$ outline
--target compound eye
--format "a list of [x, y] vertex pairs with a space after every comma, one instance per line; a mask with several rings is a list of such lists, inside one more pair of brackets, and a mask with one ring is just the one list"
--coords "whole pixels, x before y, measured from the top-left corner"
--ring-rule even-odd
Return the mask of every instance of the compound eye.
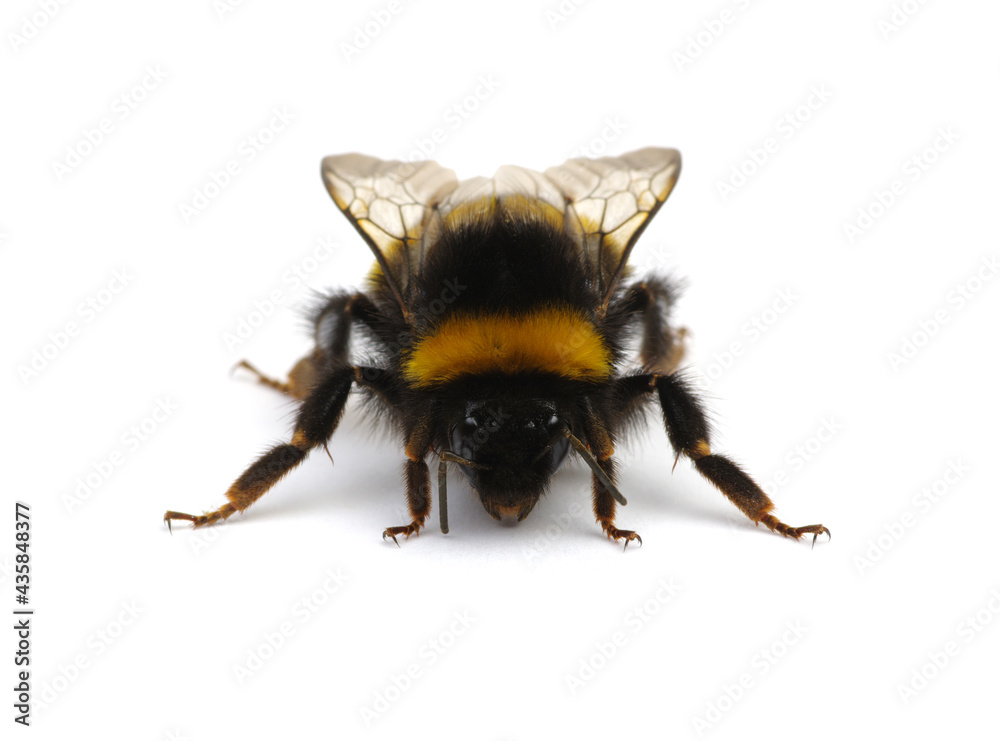
[[565, 423], [557, 414], [553, 414], [546, 423], [546, 428], [550, 435], [554, 435], [566, 427]]
[[451, 435], [452, 450], [461, 457], [472, 460], [474, 455], [474, 447], [476, 435], [479, 430], [479, 425], [475, 418], [471, 417], [467, 417], [453, 428]]
[[470, 440], [475, 436], [479, 429], [479, 422], [473, 417], [467, 417], [456, 427], [456, 433], [462, 437]]

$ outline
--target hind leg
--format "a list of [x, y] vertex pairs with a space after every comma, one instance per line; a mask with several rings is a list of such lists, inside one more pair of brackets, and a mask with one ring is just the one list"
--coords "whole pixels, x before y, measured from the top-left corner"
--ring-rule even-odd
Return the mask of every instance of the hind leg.
[[686, 338], [689, 331], [685, 328], [674, 328], [669, 324], [670, 312], [676, 296], [676, 290], [666, 281], [656, 278], [650, 278], [633, 284], [627, 291], [626, 300], [627, 311], [642, 313], [643, 331], [640, 349], [640, 359], [644, 368], [650, 371], [667, 375], [673, 372], [680, 364], [686, 352]]
[[356, 314], [369, 310], [371, 306], [370, 301], [362, 294], [335, 294], [313, 316], [314, 334], [316, 344], [313, 352], [299, 360], [289, 373], [287, 382], [275, 379], [264, 374], [246, 360], [242, 360], [234, 367], [240, 367], [252, 372], [260, 383], [299, 400], [303, 400], [319, 381], [321, 369], [326, 363], [347, 364], [352, 324]]
[[289, 380], [285, 382], [272, 378], [264, 374], [246, 360], [241, 360], [234, 368], [243, 368], [253, 373], [261, 384], [277, 390], [296, 399], [303, 400], [311, 389], [316, 385], [317, 370], [316, 353], [302, 358], [289, 373]]

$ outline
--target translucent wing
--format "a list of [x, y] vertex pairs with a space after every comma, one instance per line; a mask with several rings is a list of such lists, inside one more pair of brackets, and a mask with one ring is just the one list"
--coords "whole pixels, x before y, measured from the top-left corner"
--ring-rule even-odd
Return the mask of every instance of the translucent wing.
[[325, 183], [336, 204], [364, 237], [373, 251], [387, 283], [393, 292], [405, 317], [409, 317], [407, 300], [414, 271], [419, 269], [423, 233], [437, 203], [456, 188], [458, 182], [454, 172], [429, 161], [415, 162], [386, 161], [357, 153], [326, 157], [322, 162], [321, 171]]
[[632, 248], [643, 230], [670, 193], [679, 175], [681, 160], [678, 150], [663, 148], [644, 148], [613, 158], [588, 159], [584, 158], [571, 159], [562, 165], [545, 170], [546, 177], [565, 196], [565, 228], [580, 244], [591, 273], [598, 282], [603, 298], [601, 310], [605, 309], [617, 284], [622, 277]]
[[542, 174], [529, 169], [515, 166], [503, 166], [498, 169], [492, 178], [478, 177], [462, 181], [437, 207], [426, 228], [424, 238], [425, 243], [433, 243], [443, 225], [453, 226], [469, 218], [493, 212], [498, 207], [509, 213], [524, 212], [534, 218], [542, 215], [561, 231], [564, 227], [565, 196]]
[[541, 173], [525, 168], [514, 166], [503, 166], [498, 169], [492, 178], [478, 177], [463, 181], [442, 202], [438, 208], [442, 216], [447, 219], [467, 206], [482, 204], [484, 199], [499, 201], [522, 201], [529, 202], [541, 208], [551, 207], [560, 219], [566, 204], [566, 199], [550, 180]]
[[591, 274], [603, 297], [601, 311], [605, 309], [624, 272], [630, 251], [646, 225], [670, 193], [680, 171], [680, 154], [674, 149], [645, 148], [615, 158], [575, 159], [541, 173], [517, 166], [501, 166], [492, 178], [478, 177], [458, 183], [454, 173], [432, 162], [404, 163], [354, 154], [326, 157], [322, 164], [323, 179], [336, 203], [368, 243], [405, 316], [409, 317], [407, 300], [423, 259], [424, 247], [433, 244], [443, 225], [503, 204], [505, 210], [521, 209], [545, 216], [575, 239]]

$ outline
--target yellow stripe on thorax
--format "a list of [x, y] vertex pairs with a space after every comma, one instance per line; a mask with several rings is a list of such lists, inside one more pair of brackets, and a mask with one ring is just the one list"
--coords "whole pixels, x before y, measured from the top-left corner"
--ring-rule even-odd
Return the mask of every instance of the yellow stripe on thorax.
[[509, 374], [536, 372], [549, 373], [572, 379], [596, 381], [608, 379], [612, 373], [611, 354], [593, 324], [577, 311], [567, 307], [546, 307], [521, 315], [497, 314], [460, 314], [447, 318], [429, 334], [419, 340], [403, 359], [403, 375], [413, 386], [424, 387], [451, 381], [463, 376], [494, 372]]

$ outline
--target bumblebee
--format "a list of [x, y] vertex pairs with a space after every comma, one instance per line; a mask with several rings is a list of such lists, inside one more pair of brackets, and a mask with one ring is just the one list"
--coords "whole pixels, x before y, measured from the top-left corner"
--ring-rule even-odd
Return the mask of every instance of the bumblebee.
[[[747, 473], [727, 457], [711, 452], [709, 425], [699, 399], [677, 368], [684, 354], [684, 333], [668, 321], [676, 290], [661, 277], [627, 281], [629, 255], [642, 232], [667, 198], [680, 174], [680, 154], [674, 149], [646, 148], [614, 158], [572, 159], [543, 173], [512, 166], [501, 167], [493, 177], [458, 181], [454, 173], [433, 162], [386, 161], [358, 154], [326, 157], [321, 172], [332, 198], [375, 254], [365, 290], [325, 295], [311, 315], [316, 347], [291, 370], [287, 383], [266, 377], [245, 361], [239, 363], [266, 384], [299, 400], [291, 441], [274, 446], [251, 464], [226, 492], [227, 504], [200, 516], [168, 511], [164, 518], [208, 526], [245, 510], [318, 447], [325, 447], [341, 419], [352, 387], [361, 390], [374, 413], [388, 420], [403, 442], [406, 494], [411, 522], [384, 529], [385, 540], [417, 534], [432, 510], [428, 456], [438, 458], [438, 506], [442, 533], [447, 533], [447, 465], [457, 465], [491, 517], [523, 520], [532, 511], [570, 449], [592, 469], [592, 503], [597, 522], [612, 541], [642, 542], [638, 534], [615, 526], [616, 504], [627, 504], [616, 483], [615, 443], [658, 402], [676, 463], [682, 454], [751, 520], [791, 539], [830, 532], [822, 524], [791, 528], [772, 515], [773, 503]], [[628, 373], [630, 348], [639, 355]]]

